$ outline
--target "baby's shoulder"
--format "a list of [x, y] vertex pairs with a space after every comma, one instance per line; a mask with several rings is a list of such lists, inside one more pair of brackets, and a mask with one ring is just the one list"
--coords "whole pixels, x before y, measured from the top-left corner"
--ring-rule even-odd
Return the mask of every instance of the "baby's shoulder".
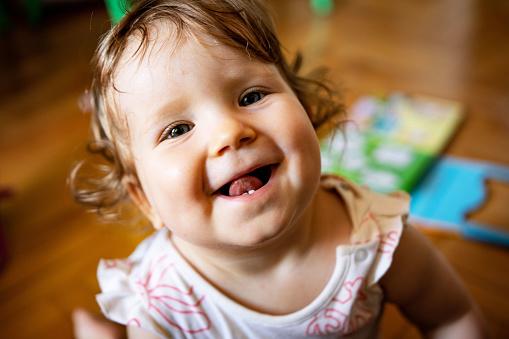
[[[352, 225], [352, 234], [363, 226], [365, 226], [368, 219], [377, 220], [383, 220], [389, 218], [393, 218], [405, 221], [409, 213], [410, 197], [406, 192], [398, 191], [388, 194], [383, 194], [375, 192], [365, 186], [360, 186], [344, 178], [334, 175], [326, 175], [322, 177], [321, 185], [326, 190], [334, 194], [337, 201], [335, 205], [330, 205], [345, 210]], [[381, 221], [377, 224], [387, 224]]]

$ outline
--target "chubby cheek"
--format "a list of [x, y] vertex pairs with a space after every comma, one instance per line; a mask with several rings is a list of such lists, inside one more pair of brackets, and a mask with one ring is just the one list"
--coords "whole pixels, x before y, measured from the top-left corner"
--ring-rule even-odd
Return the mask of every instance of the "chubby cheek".
[[296, 113], [286, 118], [286, 125], [283, 131], [289, 151], [299, 156], [295, 157], [300, 161], [301, 165], [306, 172], [313, 173], [319, 177], [321, 169], [320, 158], [320, 151], [318, 138], [309, 118], [303, 108], [293, 112]]
[[298, 143], [296, 147], [299, 149], [295, 150], [300, 154], [298, 166], [302, 176], [304, 176], [305, 184], [307, 184], [309, 189], [313, 189], [317, 187], [320, 179], [321, 171], [321, 158], [318, 140], [312, 127], [307, 133], [306, 137], [304, 139], [303, 133], [299, 135], [302, 141]]
[[295, 172], [295, 176], [294, 177], [301, 181], [295, 184], [303, 190], [304, 194], [311, 200], [319, 186], [321, 171], [321, 164], [319, 146], [314, 134], [310, 134], [306, 141], [303, 140], [297, 147], [301, 148], [299, 151], [300, 156], [298, 159], [294, 168]]
[[175, 221], [187, 211], [198, 206], [195, 203], [200, 199], [201, 186], [200, 172], [194, 167], [181, 161], [180, 165], [149, 161], [144, 162], [143, 169], [142, 186], [146, 192], [147, 198], [154, 211], [158, 214], [162, 221], [166, 224], [171, 220]]

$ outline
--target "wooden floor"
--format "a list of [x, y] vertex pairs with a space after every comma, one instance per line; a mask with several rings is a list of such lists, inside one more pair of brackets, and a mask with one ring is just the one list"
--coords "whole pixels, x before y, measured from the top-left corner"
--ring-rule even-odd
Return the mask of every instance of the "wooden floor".
[[[87, 0], [72, 6], [60, 1], [46, 6], [39, 27], [30, 28], [15, 19], [12, 31], [0, 35], [0, 188], [13, 188], [14, 196], [1, 202], [0, 217], [9, 252], [8, 261], [0, 272], [0, 338], [72, 338], [71, 310], [78, 305], [99, 312], [93, 296], [99, 291], [95, 278], [96, 265], [100, 257], [122, 257], [128, 255], [144, 234], [127, 232], [126, 226], [105, 225], [72, 201], [66, 180], [71, 163], [81, 157], [88, 134], [88, 117], [78, 109], [77, 100], [88, 84], [88, 64], [98, 38], [109, 26], [103, 3]], [[282, 39], [289, 51], [302, 50], [310, 63], [321, 62], [330, 68], [334, 77], [346, 89], [346, 99], [349, 104], [360, 94], [397, 90], [431, 95], [461, 101], [468, 107], [468, 118], [446, 152], [450, 154], [509, 165], [509, 3], [504, 0], [434, 0], [422, 1], [336, 0], [333, 14], [327, 18], [313, 17], [306, 0], [273, 0], [278, 16], [277, 26]], [[509, 338], [509, 249], [456, 239], [430, 236], [441, 252], [448, 258], [464, 279], [483, 312], [495, 338]], [[487, 205], [472, 215], [474, 219], [509, 227], [509, 184], [488, 183], [491, 194]], [[384, 320], [384, 338], [418, 338], [416, 331], [404, 321], [394, 308], [389, 308]]]

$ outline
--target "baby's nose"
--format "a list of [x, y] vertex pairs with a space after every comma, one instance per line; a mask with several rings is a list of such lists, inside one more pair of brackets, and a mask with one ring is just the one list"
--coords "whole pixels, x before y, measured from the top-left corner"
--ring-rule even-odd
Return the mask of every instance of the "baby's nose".
[[236, 150], [252, 142], [256, 138], [256, 134], [255, 130], [243, 122], [233, 117], [224, 117], [216, 122], [211, 134], [211, 141], [209, 147], [209, 156], [213, 157], [222, 155], [230, 149]]

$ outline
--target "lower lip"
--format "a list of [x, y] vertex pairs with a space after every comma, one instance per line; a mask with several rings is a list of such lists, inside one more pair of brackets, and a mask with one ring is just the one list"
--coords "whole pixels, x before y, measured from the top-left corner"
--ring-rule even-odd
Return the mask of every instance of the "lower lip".
[[267, 183], [263, 186], [251, 194], [245, 194], [236, 196], [232, 196], [220, 195], [219, 193], [219, 197], [225, 199], [239, 201], [248, 201], [252, 199], [257, 199], [263, 194], [267, 191], [269, 190], [273, 183], [273, 181], [275, 177], [277, 169], [277, 165], [271, 165], [271, 172], [270, 177]]

